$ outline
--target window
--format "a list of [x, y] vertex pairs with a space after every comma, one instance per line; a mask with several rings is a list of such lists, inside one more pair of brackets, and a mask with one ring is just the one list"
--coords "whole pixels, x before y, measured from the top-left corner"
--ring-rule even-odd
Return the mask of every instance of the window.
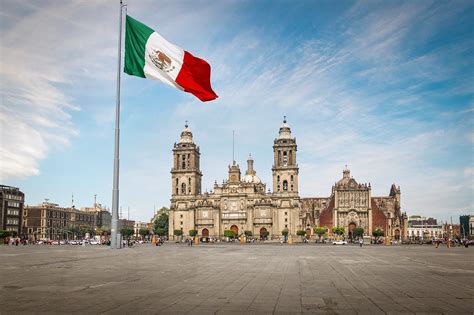
[[291, 191], [293, 191], [293, 187], [294, 187], [292, 183], [291, 185]]
[[277, 182], [280, 182], [280, 176], [278, 174], [277, 178]]
[[289, 225], [285, 224], [285, 228], [288, 228], [288, 226]]
[[17, 215], [15, 216], [19, 215], [19, 210], [15, 209], [8, 209], [7, 211], [7, 215]]
[[181, 192], [182, 194], [186, 194], [186, 185], [187, 184], [183, 183], [181, 185]]
[[286, 166], [288, 165], [288, 158], [287, 153], [285, 150], [283, 153], [283, 165]]
[[189, 178], [188, 181], [188, 192], [191, 193], [191, 178]]
[[183, 225], [183, 221], [180, 221], [180, 225]]
[[186, 168], [186, 156], [184, 155], [182, 155], [182, 167], [183, 169]]
[[292, 183], [294, 180], [294, 179], [293, 175], [291, 175], [290, 180]]
[[283, 182], [283, 190], [286, 191], [288, 190], [288, 183], [285, 179]]
[[285, 218], [285, 222], [288, 222], [288, 220], [289, 219]]
[[286, 212], [283, 214], [287, 215], [289, 213]]
[[180, 214], [180, 218], [183, 218], [183, 214]]

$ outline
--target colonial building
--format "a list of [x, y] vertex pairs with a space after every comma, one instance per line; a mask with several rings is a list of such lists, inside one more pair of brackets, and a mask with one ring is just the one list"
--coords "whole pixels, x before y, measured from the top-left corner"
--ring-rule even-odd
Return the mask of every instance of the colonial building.
[[350, 175], [350, 171], [346, 168], [343, 173], [343, 178], [333, 186], [331, 196], [322, 198], [300, 198], [298, 191], [299, 168], [297, 162], [297, 149], [296, 138], [292, 137], [290, 128], [285, 118], [273, 145], [274, 160], [272, 170], [272, 191], [259, 179], [254, 168], [254, 161], [250, 155], [247, 161], [247, 168], [243, 177], [240, 166], [234, 160], [228, 168], [228, 178], [222, 184], [214, 183], [213, 191], [202, 193], [201, 180], [203, 175], [200, 166], [200, 150], [193, 140], [193, 136], [187, 124], [181, 134], [179, 142], [174, 144], [173, 153], [173, 166], [171, 170], [172, 196], [169, 217], [169, 234], [172, 238], [174, 230], [181, 230], [185, 236], [192, 230], [197, 230], [200, 237], [223, 237], [225, 230], [232, 230], [238, 235], [250, 230], [253, 235], [281, 236], [283, 230], [287, 229], [294, 236], [298, 230], [304, 230], [311, 236], [314, 226], [325, 226], [329, 229], [334, 226], [344, 226], [348, 237], [355, 227], [363, 227], [366, 235], [370, 235], [376, 229], [381, 229], [389, 236], [400, 238], [406, 234], [406, 215], [400, 212], [400, 188], [392, 185], [389, 196], [379, 197], [372, 197], [370, 184], [359, 184]]
[[79, 210], [74, 208], [75, 207], [69, 208], [61, 207], [57, 204], [47, 202], [43, 202], [42, 204], [34, 206], [25, 206], [25, 212], [26, 222], [23, 231], [29, 240], [55, 240], [72, 239], [74, 234], [83, 226], [87, 227], [90, 231], [94, 231], [95, 227], [96, 218], [94, 213]]
[[408, 222], [407, 235], [410, 240], [427, 240], [435, 238], [442, 238], [444, 233], [443, 232], [443, 227], [442, 223], [438, 223], [435, 218], [428, 218], [417, 215], [413, 215], [409, 217]]
[[0, 185], [0, 230], [4, 230], [16, 233], [16, 234], [20, 235], [22, 230], [23, 222], [24, 193], [19, 190], [19, 188], [10, 186]]
[[331, 233], [331, 227], [344, 227], [346, 236], [351, 238], [353, 229], [357, 227], [363, 227], [365, 235], [372, 235], [373, 231], [379, 229], [383, 231], [385, 236], [388, 236], [398, 240], [406, 237], [407, 225], [407, 215], [401, 212], [400, 205], [400, 188], [394, 184], [392, 185], [388, 196], [380, 196], [376, 197], [371, 195], [371, 185], [366, 183], [358, 183], [354, 178], [350, 176], [350, 170], [346, 167], [343, 171], [343, 177], [333, 185], [330, 197], [316, 198], [302, 198], [302, 219], [304, 224], [307, 228], [307, 233], [311, 233], [312, 226], [318, 226], [327, 227], [330, 235]]

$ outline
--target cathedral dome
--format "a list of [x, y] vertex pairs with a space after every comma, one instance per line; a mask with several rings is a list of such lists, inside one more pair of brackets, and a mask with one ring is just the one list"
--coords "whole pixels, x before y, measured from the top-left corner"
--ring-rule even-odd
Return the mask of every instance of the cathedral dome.
[[257, 176], [255, 171], [253, 167], [253, 163], [254, 161], [250, 153], [247, 162], [247, 168], [246, 175], [242, 178], [242, 182], [248, 183], [252, 183], [256, 184], [261, 183], [261, 181], [259, 177]]
[[280, 127], [278, 139], [291, 139], [291, 131], [290, 127], [287, 123], [286, 116], [284, 116], [283, 124]]
[[192, 133], [188, 127], [188, 125], [187, 120], [185, 126], [185, 127], [181, 133], [181, 137], [179, 143], [192, 143], [193, 141], [193, 137]]
[[248, 174], [243, 177], [242, 182], [248, 183], [252, 183], [257, 184], [261, 183], [261, 182], [260, 178], [256, 175], [252, 175]]

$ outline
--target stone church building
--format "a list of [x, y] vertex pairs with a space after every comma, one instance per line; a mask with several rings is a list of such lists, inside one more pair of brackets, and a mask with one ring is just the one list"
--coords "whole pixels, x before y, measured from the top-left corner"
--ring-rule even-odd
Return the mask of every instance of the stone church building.
[[200, 148], [193, 142], [193, 135], [187, 124], [181, 134], [179, 142], [174, 144], [173, 153], [173, 166], [171, 170], [172, 193], [169, 220], [169, 233], [172, 238], [175, 230], [181, 230], [186, 237], [190, 230], [197, 230], [200, 237], [222, 238], [225, 230], [233, 230], [238, 236], [249, 230], [256, 236], [268, 233], [270, 237], [281, 236], [283, 230], [287, 228], [291, 235], [296, 235], [296, 230], [306, 230], [311, 236], [314, 226], [326, 226], [329, 230], [334, 226], [344, 226], [348, 237], [354, 227], [363, 227], [366, 235], [371, 235], [372, 231], [378, 228], [384, 230], [387, 235], [397, 238], [404, 234], [404, 222], [406, 215], [400, 213], [400, 189], [393, 184], [389, 196], [383, 197], [372, 197], [370, 184], [359, 184], [351, 177], [348, 169], [344, 170], [342, 179], [333, 186], [331, 196], [323, 198], [300, 198], [298, 191], [298, 172], [296, 138], [292, 137], [291, 130], [285, 119], [280, 127], [278, 135], [273, 144], [274, 160], [272, 170], [272, 190], [266, 188], [266, 184], [261, 181], [254, 168], [254, 161], [250, 155], [247, 161], [247, 168], [243, 176], [239, 165], [234, 160], [228, 168], [228, 178], [220, 186], [216, 181], [211, 192], [202, 193], [200, 161]]

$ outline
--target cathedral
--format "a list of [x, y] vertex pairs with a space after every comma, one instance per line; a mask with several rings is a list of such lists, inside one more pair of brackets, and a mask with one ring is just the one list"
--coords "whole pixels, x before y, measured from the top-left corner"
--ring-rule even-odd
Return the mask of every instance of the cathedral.
[[272, 170], [272, 190], [266, 188], [266, 184], [261, 181], [254, 168], [254, 161], [250, 155], [247, 161], [247, 168], [243, 176], [239, 165], [234, 161], [228, 167], [228, 177], [220, 186], [216, 181], [211, 192], [202, 193], [201, 188], [202, 173], [200, 167], [200, 148], [193, 142], [193, 135], [187, 124], [181, 134], [179, 142], [174, 144], [173, 153], [173, 166], [171, 170], [172, 184], [172, 192], [169, 219], [169, 235], [171, 239], [175, 230], [181, 230], [184, 236], [188, 236], [190, 230], [196, 230], [200, 238], [222, 238], [225, 230], [232, 230], [237, 236], [247, 231], [251, 231], [254, 236], [280, 237], [285, 229], [293, 236], [299, 230], [306, 230], [307, 237], [311, 237], [315, 226], [327, 227], [330, 236], [332, 227], [337, 226], [345, 227], [346, 237], [351, 237], [352, 230], [356, 227], [363, 227], [365, 235], [371, 235], [375, 229], [382, 229], [387, 236], [399, 239], [405, 235], [406, 215], [400, 212], [400, 188], [392, 185], [389, 196], [379, 197], [371, 197], [371, 185], [357, 183], [350, 175], [350, 171], [346, 168], [343, 172], [343, 178], [333, 185], [330, 197], [320, 198], [300, 198], [298, 191], [297, 143], [285, 118], [273, 146], [274, 160]]

